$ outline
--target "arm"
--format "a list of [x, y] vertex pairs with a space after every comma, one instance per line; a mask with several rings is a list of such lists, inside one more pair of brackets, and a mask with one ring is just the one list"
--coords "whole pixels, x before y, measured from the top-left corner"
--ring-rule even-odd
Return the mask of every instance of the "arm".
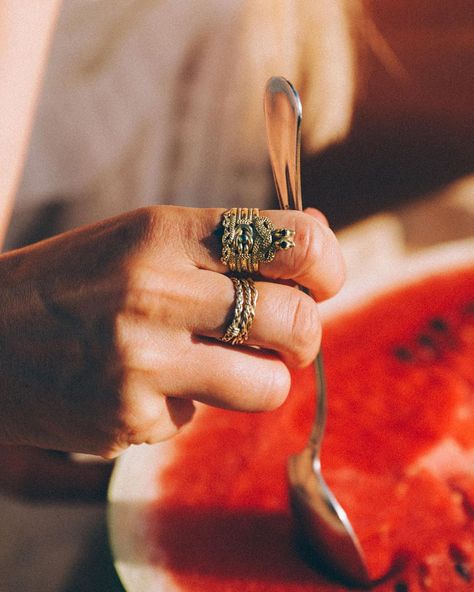
[[46, 61], [49, 44], [62, 0], [30, 0], [26, 2], [15, 0], [3, 0], [0, 6], [0, 246], [6, 233], [14, 198], [26, 153], [35, 106]]

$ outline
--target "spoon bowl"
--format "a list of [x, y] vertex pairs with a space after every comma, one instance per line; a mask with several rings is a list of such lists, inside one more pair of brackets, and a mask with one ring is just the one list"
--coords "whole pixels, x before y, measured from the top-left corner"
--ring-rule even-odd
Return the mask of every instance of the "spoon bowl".
[[[315, 421], [307, 447], [300, 453], [289, 458], [288, 469], [290, 502], [306, 558], [323, 568], [335, 578], [351, 585], [368, 586], [370, 581], [366, 560], [359, 541], [345, 512], [325, 482], [321, 470], [320, 452], [325, 429], [327, 412], [327, 397], [321, 352], [316, 359], [317, 393], [317, 408]], [[271, 77], [267, 83], [264, 98], [264, 107], [270, 158], [277, 193], [281, 209], [303, 210], [300, 180], [300, 156], [302, 109], [298, 94], [292, 85], [283, 77]]]

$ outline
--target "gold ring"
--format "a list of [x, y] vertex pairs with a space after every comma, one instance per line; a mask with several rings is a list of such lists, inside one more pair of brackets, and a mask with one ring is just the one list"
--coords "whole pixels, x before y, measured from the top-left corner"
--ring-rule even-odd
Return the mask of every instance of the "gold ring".
[[221, 339], [224, 342], [233, 344], [240, 344], [247, 340], [255, 315], [256, 305], [258, 293], [252, 278], [242, 278], [230, 277], [234, 285], [235, 297], [235, 301], [233, 318]]
[[222, 223], [223, 228], [221, 261], [227, 265], [231, 271], [235, 271], [239, 273], [257, 273], [261, 262], [269, 263], [273, 260], [277, 251], [281, 249], [286, 250], [295, 246], [294, 238], [295, 230], [283, 229], [275, 229], [268, 217], [260, 216], [258, 208], [232, 208], [224, 213]]

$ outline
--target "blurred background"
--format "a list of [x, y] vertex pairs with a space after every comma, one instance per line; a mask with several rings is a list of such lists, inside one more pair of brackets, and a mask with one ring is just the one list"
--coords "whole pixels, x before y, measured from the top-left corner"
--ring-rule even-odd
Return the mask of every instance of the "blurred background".
[[[468, 192], [472, 204], [474, 193], [470, 180], [474, 162], [474, 59], [474, 7], [469, 1], [415, 0], [374, 0], [366, 4], [377, 31], [387, 45], [378, 46], [380, 39], [376, 37], [362, 57], [362, 72], [352, 128], [347, 139], [314, 158], [308, 158], [303, 168], [306, 196], [317, 194], [317, 203], [339, 227], [370, 213], [420, 199], [437, 192]], [[456, 232], [471, 233], [473, 227], [465, 228], [466, 218], [462, 216], [453, 221]]]
[[[262, 90], [268, 75], [282, 74], [293, 80], [303, 98], [304, 122], [303, 194], [305, 203], [322, 209], [341, 236], [369, 220], [384, 236], [386, 216], [397, 223], [406, 250], [414, 250], [474, 234], [474, 6], [471, 0], [399, 0], [296, 2], [199, 1], [131, 0], [69, 0], [64, 4], [47, 71], [27, 163], [8, 242], [10, 247], [30, 243], [65, 229], [138, 206], [159, 202], [202, 206], [275, 205], [263, 131]], [[0, 592], [58, 592], [119, 590], [106, 543], [105, 494], [110, 466], [70, 470], [67, 458], [53, 453], [1, 450], [0, 511]]]

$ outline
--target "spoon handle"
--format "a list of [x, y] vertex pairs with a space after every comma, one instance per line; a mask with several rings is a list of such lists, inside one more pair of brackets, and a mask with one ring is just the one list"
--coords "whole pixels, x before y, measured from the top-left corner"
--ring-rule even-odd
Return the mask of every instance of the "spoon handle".
[[[267, 83], [264, 96], [264, 106], [269, 152], [275, 185], [281, 209], [288, 210], [303, 210], [301, 191], [300, 160], [302, 108], [298, 93], [290, 82], [282, 77], [271, 77]], [[320, 450], [326, 424], [327, 408], [326, 385], [321, 351], [315, 361], [315, 367], [317, 379], [317, 411], [309, 441], [315, 459], [319, 458]], [[302, 288], [305, 292], [309, 294], [308, 290]]]
[[264, 107], [269, 153], [276, 189], [281, 209], [303, 210], [301, 194], [300, 171], [300, 156], [302, 108], [298, 93], [290, 82], [282, 77], [271, 77], [267, 83], [264, 96]]

